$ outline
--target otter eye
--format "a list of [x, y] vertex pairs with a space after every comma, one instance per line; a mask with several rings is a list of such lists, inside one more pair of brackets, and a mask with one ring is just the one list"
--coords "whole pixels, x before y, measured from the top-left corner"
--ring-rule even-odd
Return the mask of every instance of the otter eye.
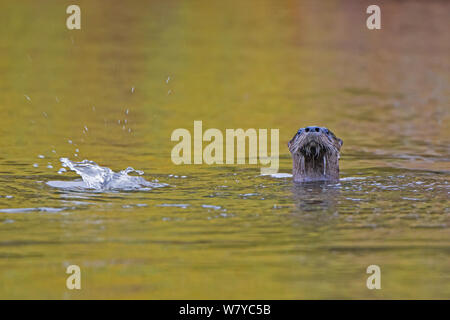
[[305, 132], [309, 132], [309, 128], [305, 128]]
[[315, 129], [316, 132], [319, 132], [320, 130], [317, 126]]

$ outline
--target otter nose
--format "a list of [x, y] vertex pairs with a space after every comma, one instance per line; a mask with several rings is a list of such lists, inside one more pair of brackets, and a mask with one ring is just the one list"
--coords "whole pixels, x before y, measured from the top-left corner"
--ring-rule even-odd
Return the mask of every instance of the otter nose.
[[307, 132], [320, 132], [321, 130], [321, 128], [316, 126], [309, 126], [311, 127], [306, 127], [305, 130]]

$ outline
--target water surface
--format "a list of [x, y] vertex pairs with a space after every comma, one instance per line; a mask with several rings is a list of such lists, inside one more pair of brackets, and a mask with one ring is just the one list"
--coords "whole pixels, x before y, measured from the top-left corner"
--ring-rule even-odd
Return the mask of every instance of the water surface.
[[[0, 298], [178, 298], [450, 298], [449, 119], [449, 3], [444, 1], [381, 1], [383, 30], [371, 32], [365, 28], [365, 1], [288, 1], [283, 7], [278, 1], [165, 2], [79, 1], [82, 11], [82, 31], [69, 31], [65, 27], [65, 4], [57, 1], [2, 1], [0, 8], [0, 73]], [[172, 131], [178, 128], [193, 130], [193, 120], [202, 120], [204, 128], [280, 128], [280, 173], [290, 173], [291, 160], [286, 144], [300, 126], [325, 125], [343, 140], [340, 183], [294, 185], [289, 177], [261, 176], [259, 166], [175, 166], [170, 159]], [[75, 171], [61, 171], [60, 157], [75, 161], [90, 160], [117, 173], [129, 167], [145, 172], [129, 176], [164, 185], [157, 188], [88, 188]], [[78, 264], [82, 271], [82, 291], [68, 291], [65, 286], [67, 265]], [[382, 290], [367, 290], [365, 269], [373, 263], [382, 267]]]

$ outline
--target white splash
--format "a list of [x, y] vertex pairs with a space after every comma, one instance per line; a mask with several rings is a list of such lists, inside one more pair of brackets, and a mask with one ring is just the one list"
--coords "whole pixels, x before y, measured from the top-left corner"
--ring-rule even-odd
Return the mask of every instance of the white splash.
[[273, 178], [292, 178], [293, 175], [289, 173], [275, 173], [273, 174], [263, 174], [260, 176], [267, 176], [267, 175]]
[[345, 178], [340, 178], [340, 181], [348, 181], [359, 180], [363, 180], [367, 178], [365, 177], [343, 177]]
[[[62, 166], [66, 167], [80, 175], [87, 188], [98, 190], [148, 190], [152, 188], [163, 187], [168, 184], [160, 183], [150, 182], [139, 176], [131, 176], [127, 174], [134, 172], [140, 175], [144, 175], [143, 171], [136, 170], [130, 167], [117, 173], [106, 167], [101, 167], [94, 162], [89, 160], [84, 160], [80, 162], [73, 162], [66, 158], [61, 158]], [[50, 183], [50, 185], [54, 185], [54, 183]]]

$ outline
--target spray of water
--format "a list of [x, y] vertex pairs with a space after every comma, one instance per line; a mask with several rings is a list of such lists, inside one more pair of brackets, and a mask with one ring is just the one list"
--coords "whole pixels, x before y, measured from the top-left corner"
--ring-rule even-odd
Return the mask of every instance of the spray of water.
[[150, 182], [139, 176], [129, 175], [130, 173], [134, 172], [140, 175], [144, 175], [143, 171], [136, 170], [130, 167], [117, 173], [106, 167], [99, 166], [94, 162], [89, 160], [85, 160], [78, 162], [71, 161], [67, 158], [61, 158], [62, 166], [70, 169], [80, 175], [87, 188], [98, 190], [142, 190], [166, 186], [166, 184], [154, 182]]

